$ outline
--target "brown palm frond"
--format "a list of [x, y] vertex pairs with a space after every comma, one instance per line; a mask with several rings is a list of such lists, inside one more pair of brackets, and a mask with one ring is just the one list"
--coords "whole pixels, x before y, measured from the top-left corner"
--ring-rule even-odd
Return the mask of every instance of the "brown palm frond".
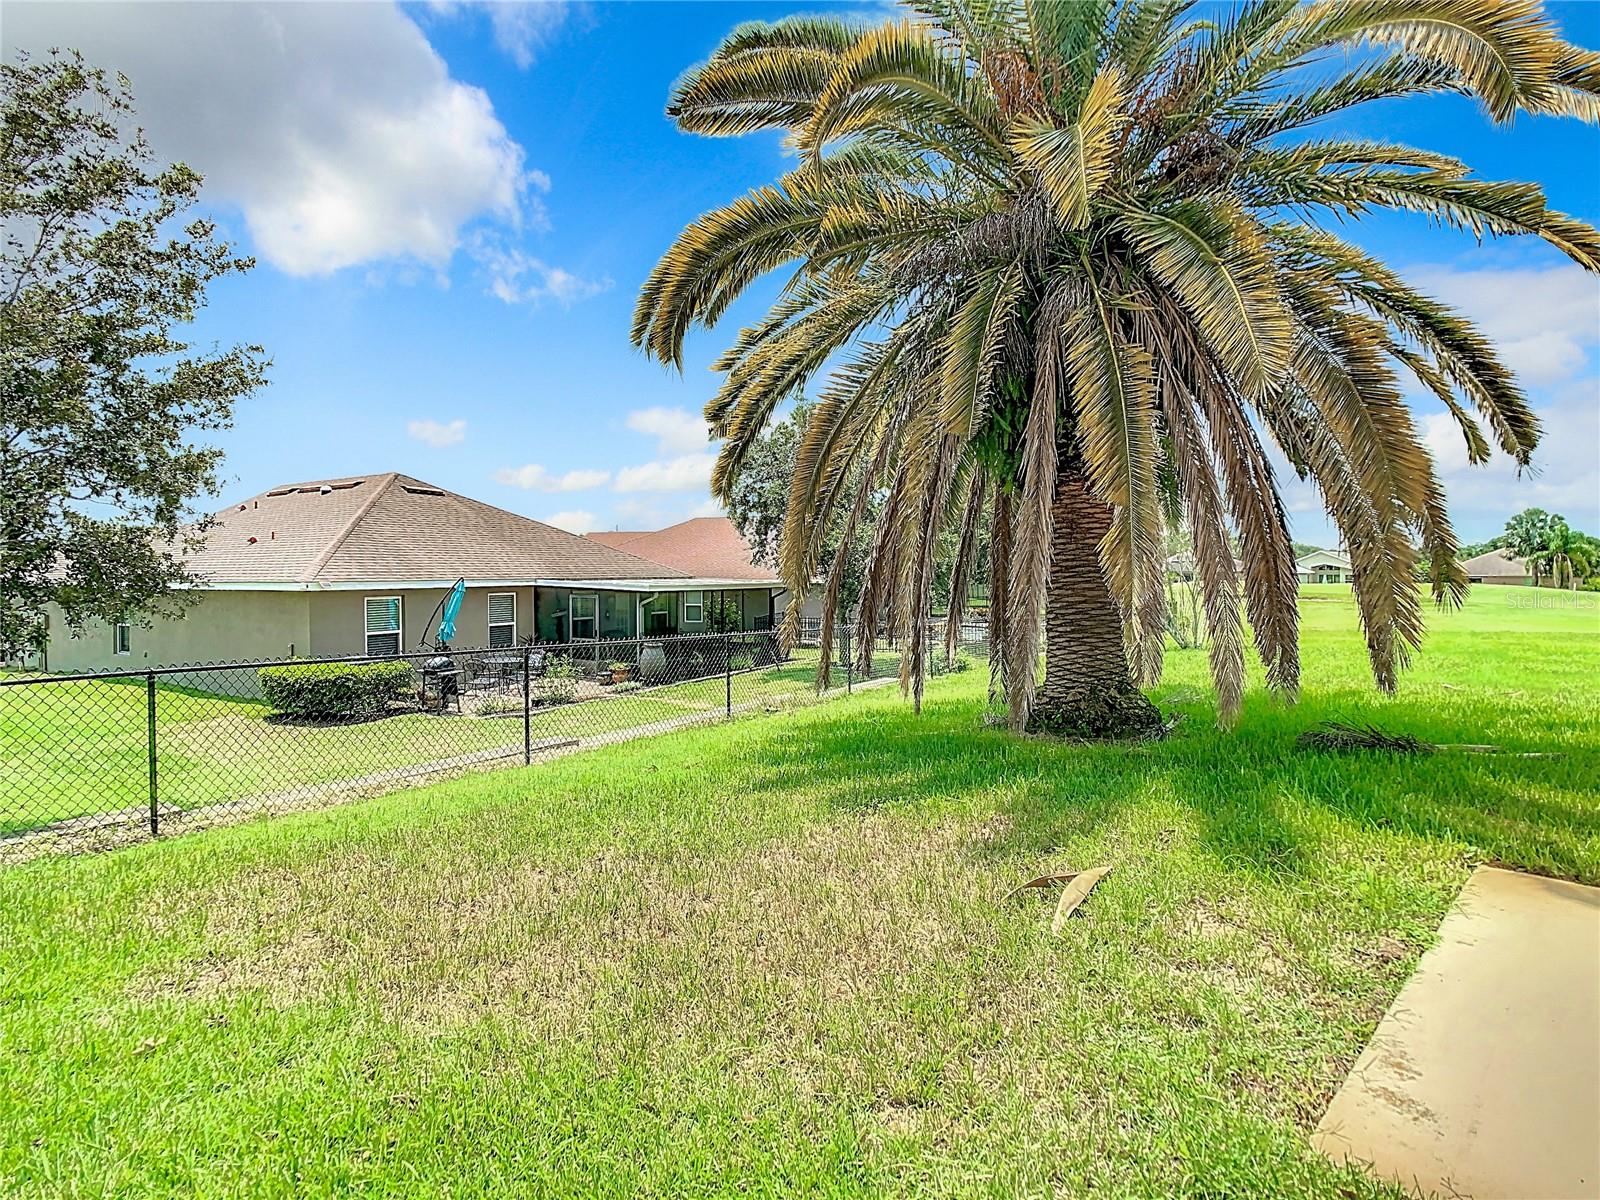
[[1549, 100], [1561, 43], [1538, 0], [1320, 0], [1304, 9], [1292, 47], [1302, 55], [1318, 47], [1353, 43], [1388, 48], [1407, 56], [1447, 67], [1458, 73], [1465, 89], [1479, 98], [1495, 121], [1508, 122], [1519, 108], [1538, 112]]
[[1161, 389], [1163, 406], [1177, 450], [1175, 465], [1184, 496], [1184, 508], [1193, 539], [1195, 571], [1200, 586], [1209, 638], [1209, 666], [1217, 693], [1218, 722], [1227, 726], [1237, 718], [1242, 700], [1244, 680], [1244, 646], [1238, 571], [1228, 536], [1223, 503], [1201, 423], [1191, 398], [1176, 385]]
[[941, 375], [942, 387], [937, 419], [944, 428], [960, 435], [969, 435], [982, 420], [983, 412], [993, 393], [996, 373], [1004, 359], [1022, 298], [1025, 276], [1021, 264], [1014, 262], [981, 274], [948, 325]]
[[[1224, 490], [1240, 542], [1246, 609], [1258, 654], [1265, 666], [1268, 685], [1291, 699], [1298, 693], [1298, 586], [1292, 540], [1271, 466], [1248, 419], [1228, 394], [1222, 377], [1212, 370], [1194, 376], [1195, 393], [1211, 436], [1213, 453], [1221, 468]], [[1195, 362], [1204, 360], [1192, 344], [1185, 348]]]
[[1152, 275], [1169, 287], [1248, 397], [1258, 397], [1278, 384], [1285, 372], [1292, 342], [1291, 323], [1281, 300], [1277, 278], [1264, 234], [1238, 206], [1226, 201], [1184, 203], [1162, 211], [1127, 213], [1122, 223], [1137, 253], [1144, 258]]
[[857, 39], [819, 94], [811, 116], [796, 139], [802, 152], [814, 159], [831, 140], [883, 125], [904, 128], [917, 126], [936, 129], [949, 146], [978, 160], [1003, 164], [1008, 160], [998, 107], [988, 89], [974, 86], [961, 61], [924, 23], [903, 21], [874, 28]]
[[1014, 502], [1008, 481], [997, 481], [993, 500], [990, 556], [988, 629], [989, 651], [989, 676], [988, 699], [990, 705], [1008, 694], [1012, 655], [1011, 641], [1012, 621], [1011, 608], [1008, 602]]
[[978, 554], [980, 526], [985, 511], [988, 494], [988, 478], [981, 470], [971, 469], [966, 483], [965, 500], [962, 506], [957, 547], [951, 565], [949, 601], [945, 632], [945, 651], [948, 658], [954, 658], [959, 647], [962, 629], [966, 614], [969, 587]]
[[1285, 265], [1293, 272], [1311, 271], [1351, 300], [1384, 320], [1401, 335], [1414, 341], [1434, 359], [1445, 377], [1462, 389], [1488, 421], [1502, 449], [1520, 464], [1526, 464], [1539, 437], [1539, 423], [1510, 370], [1502, 363], [1493, 344], [1465, 318], [1447, 306], [1406, 284], [1397, 274], [1366, 253], [1327, 233], [1278, 227], [1273, 233], [1290, 251]]
[[1465, 441], [1469, 463], [1476, 465], [1487, 463], [1491, 455], [1491, 449], [1477, 422], [1460, 403], [1449, 383], [1438, 369], [1421, 354], [1392, 341], [1387, 348], [1389, 354], [1405, 365], [1412, 375], [1440, 400], [1461, 430]]

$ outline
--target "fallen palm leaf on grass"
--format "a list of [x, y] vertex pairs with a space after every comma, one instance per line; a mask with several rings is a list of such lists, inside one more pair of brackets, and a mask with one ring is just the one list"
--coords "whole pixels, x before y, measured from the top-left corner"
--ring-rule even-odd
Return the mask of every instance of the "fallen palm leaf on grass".
[[1323, 751], [1377, 750], [1405, 753], [1427, 754], [1442, 751], [1487, 754], [1507, 754], [1517, 757], [1560, 757], [1560, 753], [1535, 751], [1507, 752], [1502, 746], [1486, 744], [1435, 744], [1404, 734], [1389, 734], [1370, 724], [1363, 726], [1330, 720], [1303, 732], [1296, 738], [1299, 748]]
[[1014, 888], [1004, 899], [1008, 900], [1027, 890], [1044, 890], [1054, 886], [1064, 886], [1052, 922], [1052, 933], [1059, 935], [1066, 921], [1083, 902], [1099, 881], [1110, 872], [1111, 867], [1107, 865], [1076, 872], [1038, 876]]
[[1301, 733], [1296, 742], [1303, 749], [1333, 751], [1356, 750], [1384, 750], [1405, 753], [1430, 753], [1438, 747], [1410, 735], [1400, 734], [1389, 734], [1372, 725], [1361, 726], [1335, 721], [1328, 721]]

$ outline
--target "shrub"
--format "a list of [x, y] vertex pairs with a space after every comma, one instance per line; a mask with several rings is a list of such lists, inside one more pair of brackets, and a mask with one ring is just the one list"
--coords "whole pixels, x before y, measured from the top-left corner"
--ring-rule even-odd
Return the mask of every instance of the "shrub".
[[964, 652], [958, 651], [955, 655], [947, 660], [942, 649], [931, 651], [928, 657], [928, 675], [939, 676], [949, 673], [961, 673], [971, 669], [972, 659]]
[[542, 704], [561, 704], [573, 702], [576, 698], [577, 682], [580, 673], [578, 667], [565, 657], [553, 657], [548, 660], [543, 676], [534, 681], [533, 690], [535, 698]]
[[364, 663], [309, 663], [260, 668], [258, 675], [264, 696], [276, 713], [297, 718], [331, 720], [371, 718], [382, 715], [392, 702], [413, 686], [415, 672], [409, 663], [401, 661]]
[[612, 689], [613, 694], [619, 694], [633, 692], [641, 690], [643, 686], [639, 681], [629, 680], [614, 685]]
[[471, 711], [475, 716], [485, 717], [522, 712], [522, 697], [506, 694], [490, 693], [471, 700]]

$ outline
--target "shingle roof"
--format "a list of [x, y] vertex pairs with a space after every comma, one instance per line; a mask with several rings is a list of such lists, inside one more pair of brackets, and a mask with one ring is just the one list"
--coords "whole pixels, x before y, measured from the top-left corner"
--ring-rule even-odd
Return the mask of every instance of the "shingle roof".
[[658, 531], [597, 533], [587, 535], [590, 539], [701, 578], [774, 583], [780, 582], [776, 570], [755, 563], [752, 549], [727, 517], [705, 517], [691, 519]]
[[1460, 564], [1468, 576], [1487, 577], [1524, 576], [1528, 574], [1525, 562], [1502, 549], [1494, 549], [1464, 561]]
[[652, 579], [681, 576], [679, 571], [395, 472], [285, 485], [271, 489], [217, 514], [201, 549], [188, 557], [189, 568], [211, 582], [264, 584], [435, 581], [457, 578], [504, 580], [571, 579]]

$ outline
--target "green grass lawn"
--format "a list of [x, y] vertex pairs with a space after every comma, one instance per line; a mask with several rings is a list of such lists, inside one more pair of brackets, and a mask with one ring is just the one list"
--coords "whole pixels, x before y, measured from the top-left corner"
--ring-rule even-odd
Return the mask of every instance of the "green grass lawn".
[[[524, 742], [521, 715], [485, 720], [411, 712], [359, 724], [324, 726], [277, 723], [266, 704], [174, 686], [173, 680], [207, 677], [165, 676], [157, 692], [158, 793], [164, 804], [188, 809], [238, 801], [496, 750], [519, 760]], [[0, 836], [76, 817], [144, 806], [148, 801], [147, 696], [143, 679], [57, 682], [22, 688], [0, 688], [0, 759], [9, 764], [0, 784]], [[718, 677], [535, 710], [529, 728], [535, 743], [606, 734], [722, 709], [727, 699], [723, 677]], [[814, 680], [815, 652], [797, 651], [793, 661], [770, 669], [741, 672], [732, 678], [732, 703], [742, 705], [806, 698]]]
[[[935, 680], [920, 719], [891, 689], [756, 720], [709, 727], [326, 810], [86, 857], [38, 860], [0, 874], [0, 1190], [14, 1196], [1012, 1195], [1384, 1195], [1380, 1188], [1311, 1154], [1305, 1136], [1422, 951], [1472, 864], [1489, 859], [1600, 882], [1600, 611], [1513, 607], [1530, 594], [1480, 588], [1462, 613], [1434, 616], [1427, 648], [1392, 699], [1370, 691], [1352, 608], [1336, 588], [1305, 597], [1305, 697], [1293, 708], [1253, 691], [1236, 730], [1213, 729], [1201, 655], [1174, 652], [1158, 699], [1187, 718], [1166, 743], [1085, 749], [984, 729], [981, 672]], [[1368, 721], [1430, 739], [1545, 753], [1326, 756], [1295, 750], [1296, 733], [1322, 718]], [[1059, 938], [1044, 900], [1001, 897], [1029, 875], [1103, 863], [1115, 866]]]

